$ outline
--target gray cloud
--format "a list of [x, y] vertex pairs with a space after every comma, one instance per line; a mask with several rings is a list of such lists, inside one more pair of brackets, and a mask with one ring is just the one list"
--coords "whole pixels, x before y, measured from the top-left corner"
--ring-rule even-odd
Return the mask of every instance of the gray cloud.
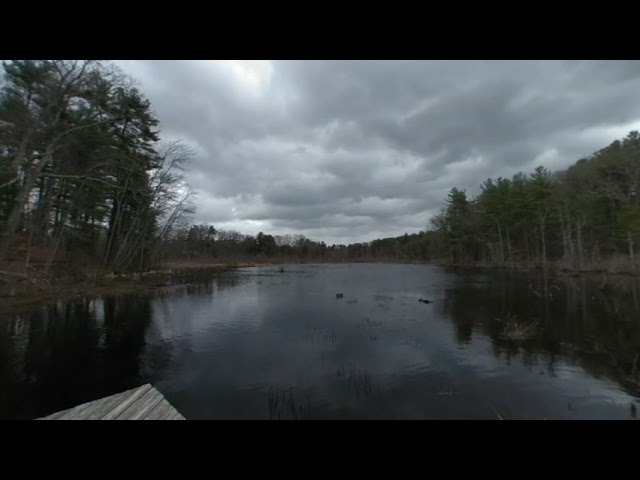
[[165, 139], [182, 139], [197, 152], [189, 171], [189, 182], [199, 191], [197, 220], [254, 234], [261, 230], [273, 233], [300, 233], [329, 243], [359, 241], [424, 229], [453, 185], [475, 194], [481, 181], [490, 176], [509, 176], [520, 170], [529, 171], [540, 163], [552, 169], [562, 168], [640, 126], [640, 61], [273, 61], [216, 62], [210, 61], [119, 61], [120, 65], [138, 79], [161, 121]]

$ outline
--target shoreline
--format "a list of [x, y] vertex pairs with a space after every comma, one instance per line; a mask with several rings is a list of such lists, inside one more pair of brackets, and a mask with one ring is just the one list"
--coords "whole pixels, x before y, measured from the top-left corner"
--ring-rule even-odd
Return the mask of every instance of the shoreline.
[[[444, 262], [434, 261], [379, 259], [319, 259], [311, 261], [304, 261], [293, 259], [277, 259], [282, 261], [257, 259], [253, 262], [236, 262], [210, 263], [184, 262], [168, 263], [161, 268], [141, 273], [114, 275], [110, 274], [103, 276], [87, 275], [82, 278], [69, 278], [53, 279], [49, 282], [29, 282], [25, 279], [9, 282], [6, 288], [10, 293], [0, 295], [0, 314], [21, 309], [53, 303], [59, 301], [69, 301], [130, 293], [139, 294], [148, 294], [163, 288], [189, 283], [188, 275], [214, 275], [242, 268], [261, 266], [321, 264], [366, 264], [408, 264], [433, 265], [448, 269], [529, 273], [542, 273], [540, 266], [468, 264], [452, 264]], [[640, 271], [612, 271], [605, 269], [582, 270], [552, 266], [548, 267], [548, 273], [555, 277], [573, 277], [601, 275], [606, 276], [621, 276], [640, 279]], [[166, 283], [170, 279], [177, 283]]]
[[15, 282], [7, 288], [15, 291], [8, 294], [0, 295], [0, 314], [21, 309], [40, 306], [60, 301], [70, 301], [94, 298], [109, 295], [117, 295], [130, 293], [137, 294], [148, 294], [163, 288], [188, 283], [188, 280], [174, 284], [166, 283], [168, 279], [177, 280], [187, 275], [198, 274], [213, 275], [233, 270], [239, 268], [253, 266], [253, 264], [209, 264], [169, 267], [153, 270], [139, 274], [127, 274], [117, 275], [111, 274], [99, 277], [92, 275], [87, 275], [83, 278], [69, 278], [55, 279], [50, 282], [29, 283], [25, 280]]
[[[583, 269], [568, 267], [550, 264], [547, 268], [547, 273], [553, 276], [566, 276], [570, 277], [591, 276], [603, 275], [608, 276], [622, 276], [634, 278], [640, 278], [640, 270], [623, 270], [601, 267], [597, 268]], [[543, 273], [542, 266], [512, 265], [466, 264], [454, 264], [434, 261], [429, 263], [440, 266], [444, 268], [458, 269], [504, 271], [512, 272], [533, 273]]]

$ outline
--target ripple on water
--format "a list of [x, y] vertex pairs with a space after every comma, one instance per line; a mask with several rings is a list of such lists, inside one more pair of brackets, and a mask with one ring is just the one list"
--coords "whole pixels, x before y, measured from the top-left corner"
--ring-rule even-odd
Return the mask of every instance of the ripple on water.
[[[639, 286], [618, 285], [620, 296], [611, 299], [628, 322], [614, 322], [604, 303], [581, 301], [598, 295], [598, 281], [567, 282], [548, 305], [531, 293], [529, 285], [542, 281], [532, 274], [505, 274], [461, 275], [430, 266], [352, 264], [312, 267], [283, 265], [243, 269], [240, 274], [222, 275], [154, 297], [132, 296], [108, 297], [87, 307], [81, 303], [60, 303], [14, 316], [0, 332], [0, 359], [10, 368], [0, 369], [0, 418], [37, 417], [39, 405], [51, 410], [97, 391], [115, 390], [149, 377], [169, 393], [187, 418], [269, 418], [268, 391], [284, 396], [291, 386], [296, 407], [310, 394], [310, 418], [496, 418], [492, 405], [506, 418], [632, 418], [632, 385], [624, 382], [640, 349], [640, 316], [629, 299], [640, 298]], [[546, 316], [540, 336], [523, 343], [504, 340], [495, 318], [526, 318]], [[418, 304], [419, 297], [438, 301], [435, 305]]]

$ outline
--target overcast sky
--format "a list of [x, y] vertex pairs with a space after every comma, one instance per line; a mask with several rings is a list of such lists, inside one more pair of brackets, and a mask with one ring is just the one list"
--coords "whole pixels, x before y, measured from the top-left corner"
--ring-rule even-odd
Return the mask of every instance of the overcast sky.
[[520, 170], [528, 172], [541, 163], [552, 171], [565, 166], [635, 129], [640, 131], [640, 61], [117, 61], [129, 73], [138, 80], [161, 122], [163, 140], [181, 139], [197, 152], [189, 169], [189, 183], [198, 190], [196, 221], [246, 233], [297, 233], [332, 244], [367, 240], [423, 230], [453, 185], [476, 194], [480, 183], [488, 177], [510, 176]]

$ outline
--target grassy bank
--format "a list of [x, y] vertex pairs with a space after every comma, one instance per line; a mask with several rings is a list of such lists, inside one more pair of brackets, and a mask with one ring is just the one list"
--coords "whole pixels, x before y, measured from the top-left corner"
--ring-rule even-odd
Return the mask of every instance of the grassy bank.
[[133, 293], [145, 294], [166, 286], [171, 283], [180, 283], [181, 279], [186, 283], [192, 274], [211, 275], [250, 265], [251, 264], [227, 263], [203, 264], [174, 263], [165, 265], [161, 268], [141, 273], [127, 274], [112, 274], [100, 275], [96, 273], [90, 273], [80, 276], [32, 277], [13, 275], [4, 277], [0, 293], [0, 312], [13, 310], [40, 304], [44, 304], [62, 300], [66, 301], [110, 295]]

